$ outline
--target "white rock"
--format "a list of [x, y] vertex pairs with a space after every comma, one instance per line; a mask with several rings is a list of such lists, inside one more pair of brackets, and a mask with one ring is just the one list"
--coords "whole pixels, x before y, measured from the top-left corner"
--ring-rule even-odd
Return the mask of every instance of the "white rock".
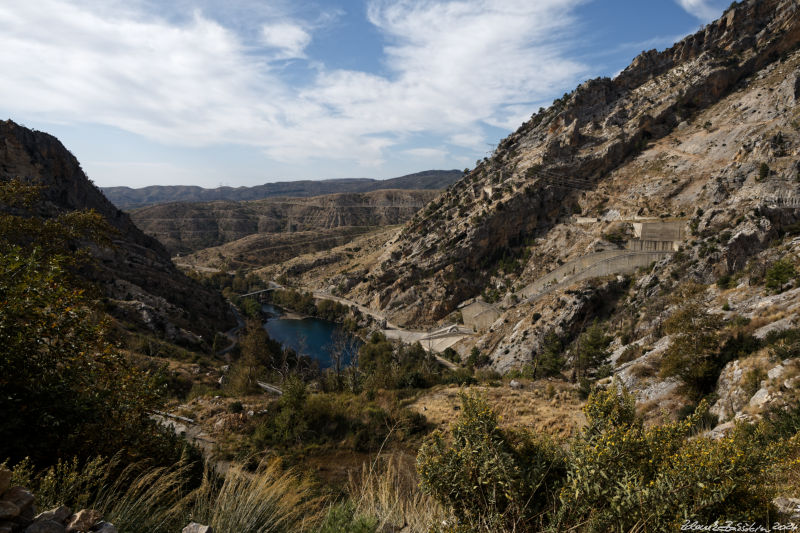
[[786, 367], [782, 365], [778, 365], [768, 371], [767, 375], [769, 380], [778, 379], [783, 376], [786, 371]]
[[752, 407], [761, 408], [772, 398], [766, 388], [762, 388], [757, 391], [749, 401], [749, 405]]

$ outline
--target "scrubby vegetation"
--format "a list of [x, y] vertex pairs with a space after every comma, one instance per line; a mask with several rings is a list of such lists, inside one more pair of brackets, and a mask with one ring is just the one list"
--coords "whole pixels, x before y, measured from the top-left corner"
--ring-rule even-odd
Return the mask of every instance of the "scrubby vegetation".
[[771, 504], [775, 480], [790, 470], [799, 451], [796, 418], [783, 414], [757, 425], [740, 424], [729, 436], [716, 440], [696, 436], [707, 404], [701, 404], [693, 415], [682, 421], [646, 428], [636, 416], [634, 399], [618, 385], [593, 393], [586, 406], [587, 426], [566, 448], [531, 434], [500, 430], [496, 417], [481, 397], [464, 395], [461, 417], [448, 435], [436, 432], [426, 440], [417, 461], [423, 489], [455, 515], [452, 531], [559, 531], [574, 529], [582, 531], [675, 531], [688, 519], [710, 524], [719, 518], [765, 522], [772, 513]]

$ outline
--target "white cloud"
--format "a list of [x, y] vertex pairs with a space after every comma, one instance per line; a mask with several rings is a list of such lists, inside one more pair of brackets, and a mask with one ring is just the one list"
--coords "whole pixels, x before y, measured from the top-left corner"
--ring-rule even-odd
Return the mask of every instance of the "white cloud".
[[304, 51], [311, 41], [311, 35], [298, 24], [287, 22], [280, 22], [276, 23], [266, 24], [262, 26], [262, 43], [269, 47], [279, 49], [279, 58], [300, 58], [304, 57]]
[[723, 10], [726, 4], [717, 0], [676, 0], [679, 5], [685, 10], [697, 18], [705, 22], [709, 22], [719, 17]]
[[447, 150], [435, 148], [415, 148], [413, 149], [408, 149], [403, 151], [403, 153], [416, 158], [427, 159], [431, 159], [444, 160], [448, 155]]
[[388, 150], [418, 134], [438, 135], [454, 144], [484, 151], [482, 129], [485, 124], [513, 129], [537, 108], [539, 102], [559, 88], [572, 87], [589, 68], [567, 57], [564, 43], [574, 24], [571, 11], [585, 0], [371, 0], [368, 5], [369, 19], [390, 43], [384, 50], [388, 76], [351, 70], [331, 70], [315, 61], [316, 76], [303, 87], [292, 86], [270, 59], [301, 58], [312, 39], [313, 24], [298, 23], [289, 18], [262, 20], [260, 39], [273, 50], [272, 55], [257, 54], [244, 37], [199, 11], [182, 18], [161, 18], [142, 8], [148, 1], [130, 2], [125, 9], [114, 10], [95, 0], [38, 0], [37, 2], [0, 2], [0, 101], [5, 109], [33, 118], [70, 123], [88, 122], [115, 126], [160, 142], [182, 145], [242, 144], [259, 147], [278, 162], [306, 161], [310, 158], [348, 160], [369, 168], [384, 163]]

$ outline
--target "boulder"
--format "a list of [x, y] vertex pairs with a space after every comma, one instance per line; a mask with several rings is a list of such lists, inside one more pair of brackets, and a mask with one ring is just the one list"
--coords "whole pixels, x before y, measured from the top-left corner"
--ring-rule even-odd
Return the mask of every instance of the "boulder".
[[69, 533], [87, 531], [102, 518], [102, 514], [98, 511], [93, 509], [83, 509], [70, 517], [66, 531]]
[[65, 506], [61, 506], [41, 513], [34, 518], [35, 521], [46, 520], [52, 520], [57, 522], [64, 523], [73, 514], [71, 508]]
[[194, 522], [193, 522], [183, 528], [182, 533], [213, 533], [213, 530], [211, 526], [204, 525]]
[[8, 501], [0, 501], [0, 520], [7, 520], [12, 519], [16, 517], [20, 514], [20, 509], [17, 505], [12, 502]]
[[791, 519], [795, 519], [800, 518], [800, 499], [791, 497], [779, 497], [772, 500], [774, 505], [779, 514], [789, 517]]
[[34, 500], [33, 493], [22, 487], [17, 486], [10, 489], [3, 494], [2, 500], [13, 503], [22, 511], [32, 507]]
[[100, 522], [94, 526], [92, 531], [95, 533], [118, 533], [117, 528], [112, 524], [108, 522]]
[[40, 520], [32, 523], [23, 531], [26, 533], [66, 533], [66, 528], [62, 523], [52, 520]]
[[762, 408], [766, 403], [772, 399], [771, 396], [766, 388], [761, 388], [756, 392], [750, 400], [749, 405], [758, 408]]

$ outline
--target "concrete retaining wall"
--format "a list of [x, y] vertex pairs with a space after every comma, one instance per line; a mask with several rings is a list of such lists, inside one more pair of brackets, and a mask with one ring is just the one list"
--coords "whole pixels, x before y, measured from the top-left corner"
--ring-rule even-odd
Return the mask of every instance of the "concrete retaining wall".
[[488, 329], [491, 325], [500, 315], [500, 311], [490, 304], [480, 301], [474, 301], [460, 309], [464, 324], [469, 328], [475, 328], [480, 331]]
[[663, 251], [668, 252], [677, 250], [678, 243], [674, 241], [654, 241], [632, 240], [627, 243], [626, 249], [632, 251]]
[[679, 221], [651, 222], [633, 223], [634, 232], [634, 236], [644, 241], [682, 241], [684, 238], [684, 229], [685, 221]]
[[520, 292], [525, 299], [544, 290], [547, 285], [560, 283], [567, 278], [601, 261], [611, 258], [630, 253], [628, 250], [610, 250], [606, 251], [589, 254], [568, 262], [536, 280], [521, 290]]
[[617, 274], [629, 274], [635, 272], [637, 268], [648, 266], [652, 263], [671, 256], [672, 252], [657, 251], [653, 252], [641, 252], [623, 251], [620, 255], [599, 260], [594, 264], [570, 276], [562, 282], [549, 286], [540, 292], [527, 296], [528, 301], [532, 301], [545, 294], [567, 287], [583, 280]]

